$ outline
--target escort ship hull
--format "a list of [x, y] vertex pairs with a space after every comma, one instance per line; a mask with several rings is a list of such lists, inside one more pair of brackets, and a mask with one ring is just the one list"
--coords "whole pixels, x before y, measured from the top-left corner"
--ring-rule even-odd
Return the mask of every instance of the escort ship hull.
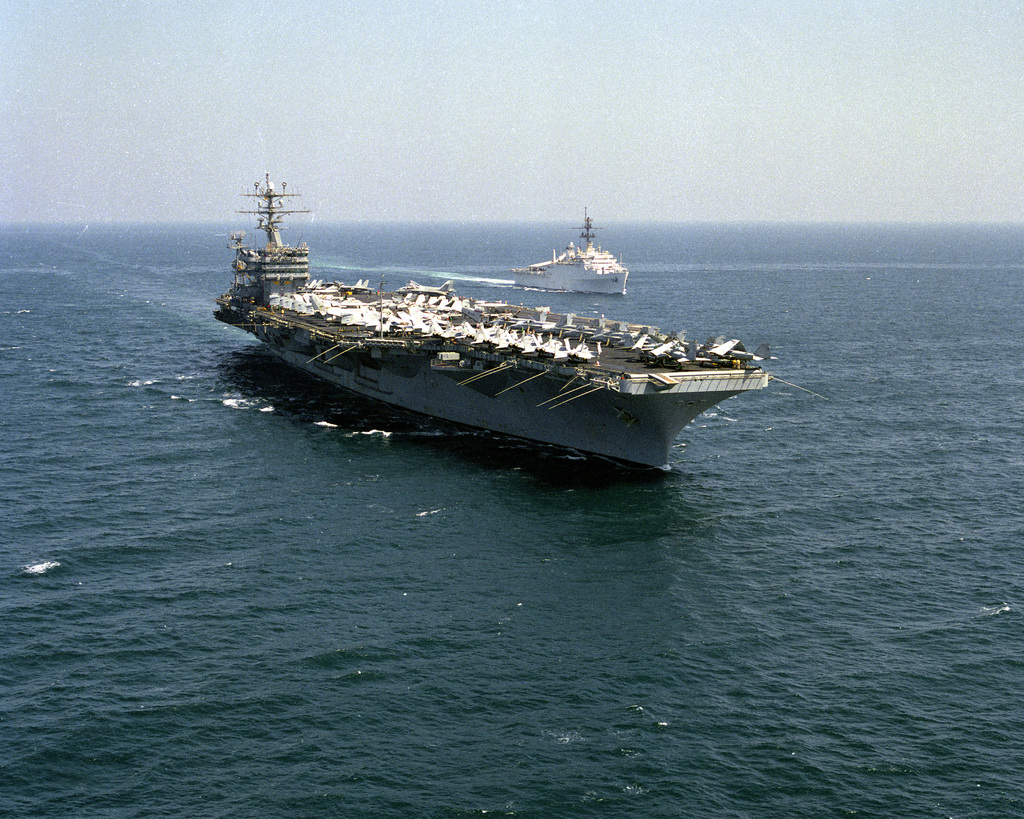
[[545, 290], [620, 295], [624, 294], [628, 275], [624, 269], [620, 272], [597, 272], [589, 269], [583, 261], [568, 262], [555, 260], [541, 265], [512, 271], [513, 280], [517, 286]]

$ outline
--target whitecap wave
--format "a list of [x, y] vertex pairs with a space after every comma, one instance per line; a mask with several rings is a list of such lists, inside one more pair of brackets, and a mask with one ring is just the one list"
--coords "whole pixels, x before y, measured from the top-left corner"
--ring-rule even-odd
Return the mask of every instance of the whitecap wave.
[[982, 606], [981, 611], [982, 615], [994, 615], [1011, 611], [1011, 607], [1007, 603], [1003, 603], [996, 606]]
[[40, 563], [27, 565], [23, 567], [24, 574], [39, 575], [44, 574], [49, 571], [58, 567], [61, 565], [59, 561], [48, 561]]
[[366, 431], [358, 431], [351, 433], [352, 436], [359, 435], [379, 435], [386, 438], [390, 437], [393, 433], [390, 431], [379, 430], [375, 429], [373, 429]]
[[273, 412], [273, 406], [267, 406], [259, 407], [259, 401], [251, 399], [239, 398], [222, 398], [223, 405], [235, 409], [250, 409], [260, 407], [259, 411], [268, 412]]
[[337, 425], [326, 421], [318, 421], [313, 423], [314, 425], [327, 428], [337, 428]]

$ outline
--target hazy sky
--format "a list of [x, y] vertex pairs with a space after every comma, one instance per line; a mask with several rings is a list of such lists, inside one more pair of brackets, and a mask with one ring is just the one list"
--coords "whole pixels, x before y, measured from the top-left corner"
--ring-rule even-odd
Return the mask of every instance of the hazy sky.
[[0, 49], [0, 222], [230, 220], [243, 192], [267, 172], [301, 193], [318, 220], [561, 220], [576, 224], [585, 205], [599, 221], [1024, 221], [1024, 4], [1017, 0], [791, 0], [787, 2], [736, 0], [320, 0], [101, 0], [3, 0]]

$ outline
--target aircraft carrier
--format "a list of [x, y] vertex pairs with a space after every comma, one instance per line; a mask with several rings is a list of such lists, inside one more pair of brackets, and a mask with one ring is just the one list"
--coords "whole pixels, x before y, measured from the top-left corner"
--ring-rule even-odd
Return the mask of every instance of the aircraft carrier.
[[287, 209], [286, 200], [297, 195], [278, 188], [268, 179], [246, 195], [256, 200], [255, 210], [239, 211], [257, 216], [257, 228], [267, 236], [264, 247], [246, 246], [244, 233], [232, 234], [234, 280], [229, 291], [216, 299], [218, 319], [253, 334], [283, 361], [327, 382], [393, 406], [469, 426], [645, 467], [667, 468], [672, 445], [681, 429], [708, 408], [736, 394], [765, 387], [770, 377], [757, 363], [771, 356], [765, 345], [750, 354], [737, 339], [711, 338], [702, 344], [646, 326], [457, 296], [449, 282], [437, 289], [412, 284], [390, 293], [374, 291], [363, 281], [351, 285], [310, 280], [308, 247], [283, 245], [280, 233], [282, 216], [305, 211]]

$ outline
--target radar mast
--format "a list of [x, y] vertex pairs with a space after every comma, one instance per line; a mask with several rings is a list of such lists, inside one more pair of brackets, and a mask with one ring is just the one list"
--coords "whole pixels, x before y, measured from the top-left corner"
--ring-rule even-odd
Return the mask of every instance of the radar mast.
[[267, 237], [267, 250], [274, 250], [282, 246], [280, 233], [281, 217], [285, 215], [300, 213], [310, 213], [306, 209], [284, 209], [282, 205], [285, 198], [295, 197], [300, 194], [286, 192], [286, 183], [281, 183], [281, 191], [277, 192], [267, 173], [265, 183], [254, 182], [254, 192], [241, 195], [259, 200], [255, 210], [241, 210], [237, 212], [257, 216], [257, 229], [264, 231]]
[[593, 240], [595, 237], [594, 231], [601, 228], [594, 228], [592, 218], [587, 215], [587, 209], [585, 206], [585, 214], [584, 225], [580, 228], [583, 232], [580, 234], [580, 238], [586, 240], [586, 250], [591, 251], [593, 247]]

